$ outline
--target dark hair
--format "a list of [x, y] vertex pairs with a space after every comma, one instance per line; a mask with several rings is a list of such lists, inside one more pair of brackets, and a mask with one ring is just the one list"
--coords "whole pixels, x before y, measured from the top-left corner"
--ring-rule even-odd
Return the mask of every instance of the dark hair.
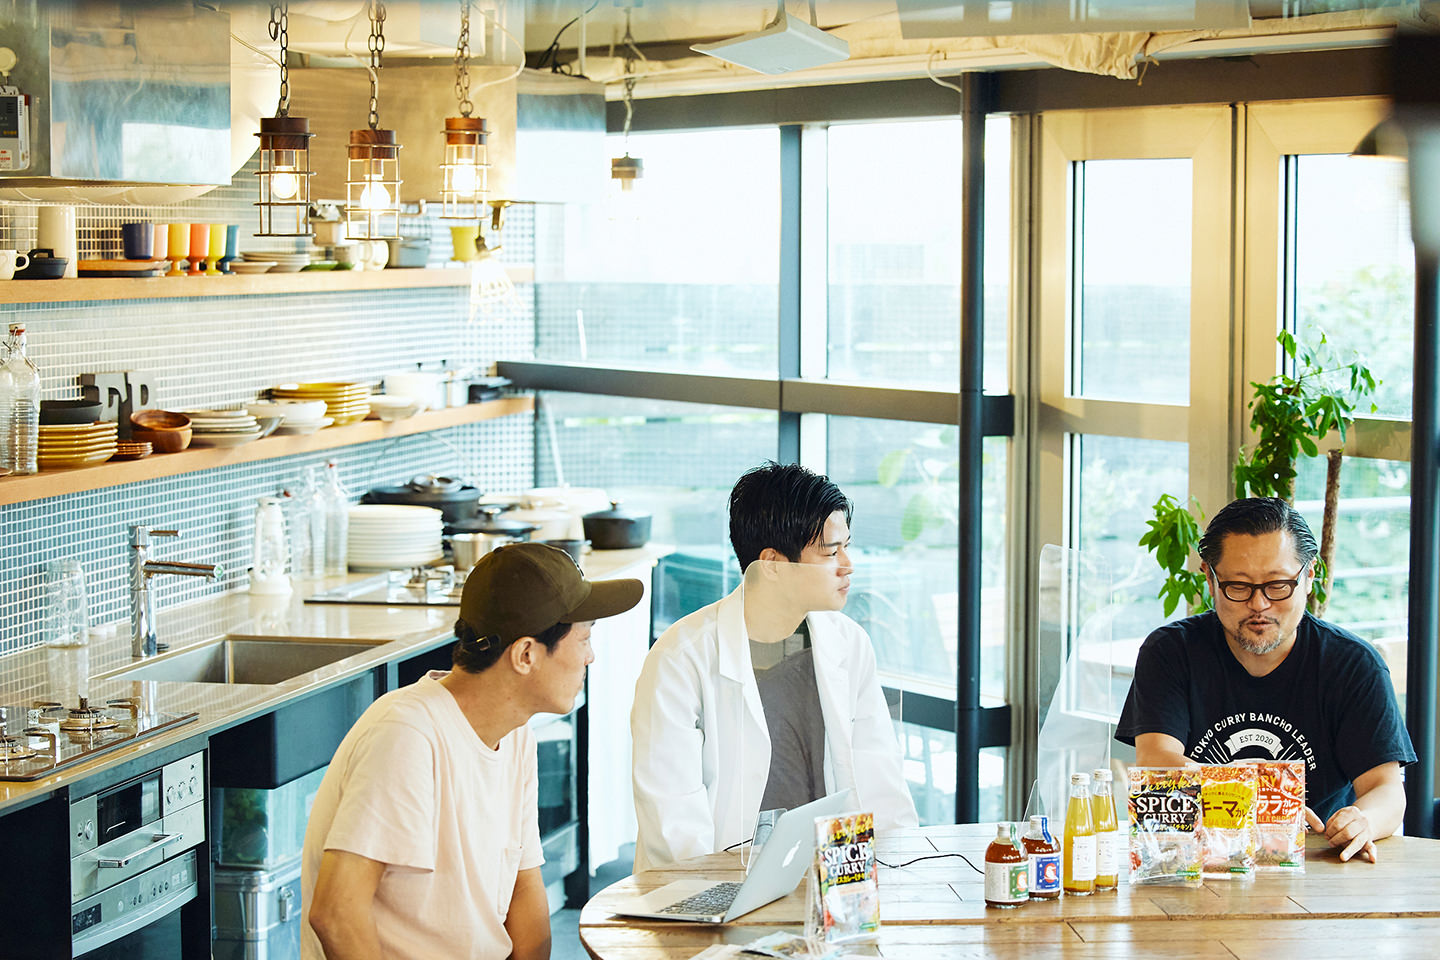
[[1289, 503], [1283, 499], [1274, 497], [1254, 497], [1234, 500], [1223, 508], [1211, 519], [1198, 545], [1198, 551], [1202, 560], [1212, 569], [1220, 562], [1224, 541], [1229, 534], [1262, 535], [1284, 530], [1290, 534], [1297, 559], [1307, 566], [1318, 553], [1318, 545], [1304, 517]]
[[[496, 636], [481, 638], [477, 636], [473, 628], [464, 619], [457, 619], [453, 630], [458, 641], [452, 649], [452, 663], [454, 667], [473, 674], [481, 673], [498, 661], [501, 655], [512, 644]], [[557, 623], [535, 635], [534, 639], [545, 646], [548, 651], [552, 651], [557, 643], [567, 635], [572, 625], [568, 623]]]
[[730, 538], [742, 571], [767, 548], [774, 548], [793, 562], [799, 561], [802, 549], [821, 536], [827, 519], [837, 511], [842, 512], [848, 525], [852, 515], [852, 502], [826, 477], [797, 464], [768, 462], [745, 473], [736, 483], [729, 497], [729, 518]]

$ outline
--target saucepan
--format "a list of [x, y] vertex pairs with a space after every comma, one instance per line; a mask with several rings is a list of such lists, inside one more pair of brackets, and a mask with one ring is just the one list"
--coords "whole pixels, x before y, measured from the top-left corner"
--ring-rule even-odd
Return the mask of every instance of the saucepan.
[[449, 538], [454, 566], [457, 572], [467, 572], [474, 567], [480, 558], [498, 547], [509, 543], [518, 542], [517, 538], [503, 534], [481, 533], [456, 533]]

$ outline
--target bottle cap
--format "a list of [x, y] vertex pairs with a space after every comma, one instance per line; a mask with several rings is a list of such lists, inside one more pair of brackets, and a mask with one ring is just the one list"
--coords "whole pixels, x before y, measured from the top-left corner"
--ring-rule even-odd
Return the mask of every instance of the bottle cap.
[[1108, 782], [1113, 779], [1112, 772], [1108, 769], [1096, 769], [1093, 773], [1093, 780], [1097, 782]]
[[1010, 833], [1010, 824], [1003, 822], [997, 822], [997, 838], [1008, 838]]
[[1043, 829], [1046, 825], [1047, 817], [1044, 815], [1034, 815], [1030, 817], [1030, 824], [1034, 827]]
[[1071, 774], [1071, 782], [1072, 786], [1081, 784], [1088, 785], [1090, 781], [1090, 774], [1081, 772]]

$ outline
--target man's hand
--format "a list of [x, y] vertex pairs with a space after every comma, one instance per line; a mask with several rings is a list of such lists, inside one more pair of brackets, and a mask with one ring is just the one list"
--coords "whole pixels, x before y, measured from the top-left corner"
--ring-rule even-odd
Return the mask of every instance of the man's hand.
[[1356, 806], [1342, 807], [1331, 816], [1328, 822], [1323, 822], [1307, 805], [1304, 809], [1307, 824], [1313, 832], [1324, 834], [1332, 847], [1341, 847], [1340, 861], [1347, 861], [1358, 852], [1363, 857], [1373, 863], [1378, 862], [1378, 854], [1374, 840], [1374, 831], [1369, 818], [1363, 810]]

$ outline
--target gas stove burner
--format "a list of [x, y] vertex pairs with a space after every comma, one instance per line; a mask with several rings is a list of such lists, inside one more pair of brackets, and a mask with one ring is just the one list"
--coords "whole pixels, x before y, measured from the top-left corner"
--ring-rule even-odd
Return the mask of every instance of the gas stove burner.
[[39, 754], [36, 749], [28, 745], [28, 738], [20, 737], [5, 736], [0, 738], [0, 763], [5, 763], [32, 758]]
[[82, 732], [93, 732], [117, 728], [120, 721], [98, 708], [89, 707], [88, 698], [80, 697], [78, 707], [68, 709], [65, 716], [58, 721], [60, 729], [69, 733]]

